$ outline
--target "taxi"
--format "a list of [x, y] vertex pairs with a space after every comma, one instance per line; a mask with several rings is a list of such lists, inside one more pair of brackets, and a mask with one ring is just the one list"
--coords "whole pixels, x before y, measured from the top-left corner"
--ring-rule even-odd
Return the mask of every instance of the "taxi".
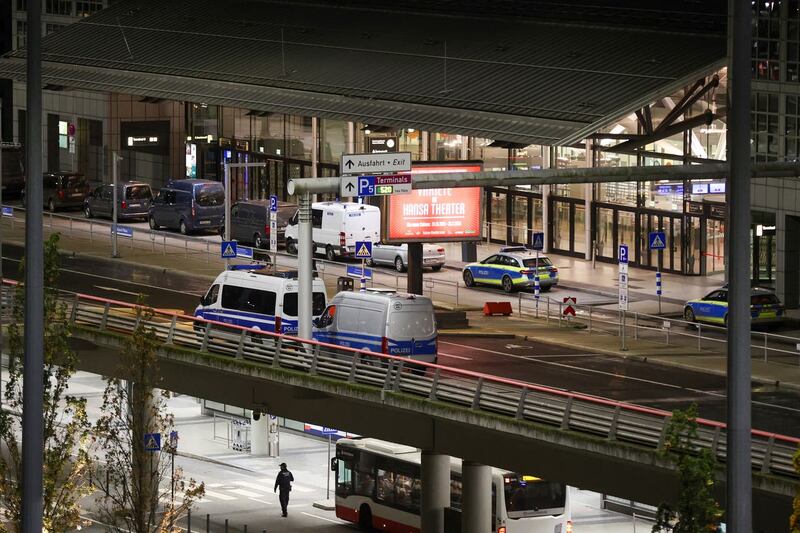
[[[702, 298], [688, 301], [684, 308], [684, 319], [689, 322], [705, 322], [727, 326], [728, 310], [728, 291], [727, 286], [713, 291]], [[751, 319], [753, 324], [760, 324], [780, 321], [784, 316], [785, 309], [774, 292], [761, 288], [752, 288], [751, 293]]]
[[[462, 271], [464, 282], [467, 287], [472, 287], [478, 284], [498, 286], [508, 293], [517, 290], [534, 287], [537, 261], [535, 253], [527, 248], [520, 246], [502, 248], [499, 253], [490, 256], [479, 262], [467, 264]], [[549, 258], [540, 254], [538, 258], [538, 267], [539, 283], [541, 291], [548, 291], [558, 283], [558, 270]]]

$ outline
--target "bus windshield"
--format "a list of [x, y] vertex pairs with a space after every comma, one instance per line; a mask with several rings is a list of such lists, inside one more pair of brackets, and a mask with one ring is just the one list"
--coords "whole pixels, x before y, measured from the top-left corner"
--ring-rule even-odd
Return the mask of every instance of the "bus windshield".
[[515, 513], [523, 513], [527, 516], [531, 515], [530, 511], [539, 512], [543, 514], [559, 514], [565, 506], [566, 494], [566, 484], [542, 480], [532, 476], [514, 475], [505, 474], [504, 479], [506, 507], [510, 517]]

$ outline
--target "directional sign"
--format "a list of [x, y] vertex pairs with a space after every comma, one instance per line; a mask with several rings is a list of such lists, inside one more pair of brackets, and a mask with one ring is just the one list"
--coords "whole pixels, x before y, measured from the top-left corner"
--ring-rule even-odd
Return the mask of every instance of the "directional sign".
[[278, 197], [275, 195], [271, 195], [270, 198], [270, 212], [277, 212], [278, 210]]
[[654, 232], [649, 232], [649, 248], [652, 250], [662, 250], [666, 248], [666, 239], [665, 232], [661, 231]]
[[574, 297], [564, 297], [563, 302], [565, 305], [562, 312], [563, 316], [576, 316], [575, 310], [573, 306], [577, 304], [577, 299]]
[[628, 293], [627, 289], [623, 290], [619, 290], [619, 309], [627, 311], [629, 309], [628, 300]]
[[158, 433], [149, 433], [144, 435], [144, 451], [159, 451], [161, 448], [161, 435]]
[[355, 246], [355, 257], [358, 259], [370, 259], [372, 256], [372, 242], [368, 241], [356, 241]]
[[392, 175], [370, 175], [358, 176], [357, 181], [357, 188], [358, 196], [370, 196], [381, 195], [404, 194], [410, 193], [412, 188], [412, 179], [410, 174], [394, 174]]
[[236, 258], [237, 254], [237, 241], [222, 241], [221, 246], [221, 258], [226, 259], [231, 259]]
[[235, 249], [235, 257], [247, 259], [253, 259], [253, 249], [249, 247], [237, 246]]
[[177, 450], [179, 437], [178, 436], [178, 431], [174, 430], [170, 432], [169, 439], [169, 445], [172, 451], [176, 451]]
[[277, 250], [278, 235], [277, 220], [277, 211], [270, 211], [270, 224], [269, 247], [270, 252], [276, 252]]
[[338, 433], [338, 430], [334, 428], [324, 427], [322, 429], [322, 433], [326, 435], [333, 435]]
[[[362, 271], [361, 267], [353, 266], [347, 266], [346, 273], [348, 277], [358, 278], [362, 278]], [[363, 272], [363, 279], [372, 279], [372, 269], [366, 267]]]
[[542, 251], [544, 247], [544, 232], [532, 232], [532, 243], [531, 247], [533, 250]]
[[358, 184], [358, 177], [354, 176], [350, 177], [343, 177], [340, 182], [340, 197], [350, 197], [357, 196]]
[[13, 217], [13, 207], [3, 206], [2, 209], [2, 216], [5, 217]]
[[341, 175], [402, 172], [411, 170], [411, 152], [395, 152], [397, 153], [373, 154], [348, 154], [342, 155], [341, 164]]
[[629, 257], [628, 252], [628, 245], [622, 243], [619, 247], [618, 257], [619, 263], [627, 264], [628, 262]]
[[[120, 237], [129, 238], [133, 238], [133, 228], [125, 226], [117, 225], [116, 228], [116, 235]], [[114, 235], [114, 227], [112, 224], [111, 230], [111, 234]]]

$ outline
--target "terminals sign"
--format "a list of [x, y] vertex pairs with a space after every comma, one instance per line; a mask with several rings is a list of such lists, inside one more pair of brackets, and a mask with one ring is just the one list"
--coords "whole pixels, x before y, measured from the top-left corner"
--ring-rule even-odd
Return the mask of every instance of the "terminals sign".
[[665, 232], [661, 231], [654, 232], [649, 232], [649, 248], [652, 250], [662, 250], [666, 248], [666, 239]]
[[372, 256], [372, 242], [368, 241], [356, 241], [355, 250], [356, 248], [355, 257], [358, 259], [370, 259]]
[[159, 451], [161, 448], [161, 437], [160, 433], [149, 433], [144, 435], [144, 451]]

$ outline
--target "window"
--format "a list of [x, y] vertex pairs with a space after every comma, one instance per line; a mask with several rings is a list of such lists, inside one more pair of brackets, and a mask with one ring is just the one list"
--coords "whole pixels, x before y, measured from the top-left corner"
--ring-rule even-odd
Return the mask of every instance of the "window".
[[45, 35], [49, 35], [50, 34], [61, 30], [62, 29], [66, 27], [66, 25], [62, 24], [47, 23], [45, 28]]
[[563, 483], [545, 481], [531, 476], [506, 476], [504, 480], [504, 488], [507, 512], [540, 511], [552, 511], [561, 509], [565, 506], [566, 494], [566, 487]]
[[27, 9], [27, 0], [17, 0], [16, 2], [17, 10], [20, 11], [26, 11]]
[[225, 285], [222, 292], [222, 306], [223, 308], [267, 315], [275, 315], [275, 306], [276, 294], [273, 292], [229, 285]]
[[714, 291], [702, 299], [705, 300], [710, 301], [727, 302], [727, 291], [722, 290]]
[[195, 198], [198, 205], [206, 207], [224, 205], [225, 198], [224, 194], [224, 190], [221, 185], [204, 185], [206, 186], [199, 187], [195, 189]]
[[110, 201], [112, 198], [112, 189], [114, 189], [110, 186], [104, 186], [106, 187], [102, 187], [102, 194], [101, 199]]
[[25, 48], [26, 44], [27, 30], [27, 22], [18, 20], [17, 23], [17, 31], [16, 35], [17, 43], [17, 48]]
[[497, 261], [498, 260], [498, 256], [497, 255], [493, 255], [484, 260], [482, 263], [487, 264], [495, 264]]
[[203, 305], [210, 305], [216, 302], [219, 294], [219, 284], [214, 284], [208, 291], [203, 300]]
[[131, 186], [126, 189], [126, 199], [131, 200], [141, 200], [146, 199], [148, 200], [152, 198], [152, 194], [151, 190], [149, 186], [141, 185]]
[[389, 325], [389, 337], [396, 340], [405, 339], [428, 337], [436, 333], [433, 313], [430, 310], [426, 312], [416, 309], [407, 311], [393, 312]]
[[339, 458], [337, 462], [336, 487], [336, 494], [340, 496], [347, 496], [352, 494], [354, 486], [353, 485], [353, 465], [352, 460], [341, 458]]
[[773, 305], [780, 304], [779, 300], [775, 294], [755, 294], [751, 296], [751, 305]]
[[319, 209], [312, 209], [312, 228], [322, 228], [323, 210]]
[[[283, 303], [283, 314], [294, 317], [298, 315], [298, 297], [297, 293], [285, 293]], [[312, 308], [312, 315], [316, 316], [320, 315], [324, 312], [326, 303], [325, 293], [315, 292], [313, 293]]]
[[[552, 266], [552, 261], [547, 257], [538, 257], [538, 266], [542, 267], [543, 266]], [[534, 257], [529, 259], [524, 259], [523, 263], [525, 267], [530, 267], [535, 268], [537, 264], [537, 261]]]
[[46, 0], [46, 13], [50, 14], [61, 15], [72, 15], [72, 0]]
[[80, 0], [76, 2], [76, 16], [81, 17], [85, 17], [90, 15], [95, 12], [99, 11], [103, 9], [103, 5], [102, 1], [98, 1], [88, 0], [80, 1]]
[[[775, 161], [778, 157], [779, 131], [779, 99], [778, 94], [761, 92], [753, 92], [751, 99], [751, 117], [752, 123], [751, 140], [751, 157], [758, 162]], [[787, 130], [789, 129], [787, 120]]]
[[753, 4], [754, 11], [753, 21], [752, 74], [753, 78], [758, 79], [778, 81], [780, 71], [779, 67], [780, 49], [780, 3], [768, 0], [756, 0]]

